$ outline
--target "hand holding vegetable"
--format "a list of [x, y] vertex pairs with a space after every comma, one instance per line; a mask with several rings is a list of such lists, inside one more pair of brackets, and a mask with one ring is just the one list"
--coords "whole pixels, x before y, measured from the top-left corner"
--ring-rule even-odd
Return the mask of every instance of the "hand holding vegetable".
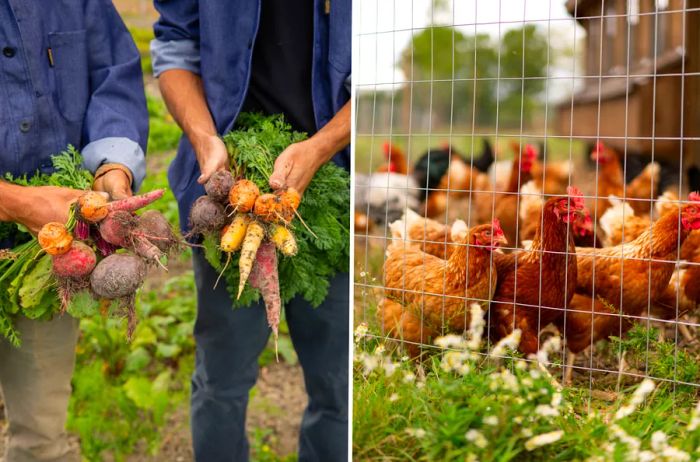
[[132, 187], [131, 189], [132, 179], [131, 174], [128, 168], [115, 164], [108, 164], [103, 166], [96, 172], [95, 179], [93, 186], [93, 191], [101, 191], [107, 193], [112, 200], [117, 200], [126, 198], [132, 196]]
[[68, 218], [71, 205], [85, 192], [70, 188], [49, 186], [27, 187], [12, 185], [7, 185], [9, 190], [6, 196], [3, 191], [2, 201], [8, 204], [12, 209], [6, 221], [13, 221], [24, 225], [33, 235], [37, 235], [40, 230], [46, 223], [53, 222], [65, 223]]
[[222, 140], [217, 135], [207, 135], [198, 140], [194, 145], [196, 155], [200, 168], [201, 174], [197, 181], [201, 184], [205, 184], [214, 173], [223, 170], [228, 170], [229, 162], [228, 152]]
[[305, 191], [317, 171], [325, 161], [324, 157], [311, 139], [291, 144], [276, 158], [274, 165], [274, 169], [269, 181], [270, 187], [275, 190], [288, 187], [292, 187], [301, 193]]

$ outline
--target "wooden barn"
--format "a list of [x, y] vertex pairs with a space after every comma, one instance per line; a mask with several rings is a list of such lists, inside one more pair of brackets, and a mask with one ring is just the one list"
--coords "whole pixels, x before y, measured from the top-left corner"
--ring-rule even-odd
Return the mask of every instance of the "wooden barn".
[[656, 158], [677, 164], [683, 152], [684, 165], [700, 164], [700, 0], [569, 0], [566, 7], [586, 31], [581, 90], [558, 107], [559, 115], [557, 129], [560, 134], [581, 137], [591, 141], [599, 139], [622, 150], [627, 139], [627, 152], [649, 155], [653, 152]]

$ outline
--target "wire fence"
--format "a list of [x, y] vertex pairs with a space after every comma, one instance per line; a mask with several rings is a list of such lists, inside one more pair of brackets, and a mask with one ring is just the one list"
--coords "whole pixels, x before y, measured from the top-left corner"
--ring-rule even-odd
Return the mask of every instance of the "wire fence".
[[436, 337], [468, 333], [472, 303], [480, 304], [486, 315], [486, 355], [498, 341], [518, 331], [520, 357], [536, 354], [547, 338], [560, 337], [564, 346], [559, 355], [550, 355], [546, 366], [567, 385], [593, 390], [611, 388], [646, 377], [675, 386], [699, 386], [700, 229], [700, 173], [700, 2], [689, 0], [508, 1], [456, 0], [358, 0], [354, 31], [357, 50], [353, 78], [355, 82], [355, 322], [367, 324], [371, 337], [390, 340], [414, 357], [430, 356]]

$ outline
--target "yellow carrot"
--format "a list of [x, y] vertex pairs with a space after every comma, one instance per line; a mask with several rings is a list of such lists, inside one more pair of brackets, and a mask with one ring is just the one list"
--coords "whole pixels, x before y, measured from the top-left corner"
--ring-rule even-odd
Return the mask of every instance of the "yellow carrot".
[[298, 248], [295, 238], [289, 229], [284, 226], [273, 224], [270, 227], [270, 239], [284, 256], [293, 256], [297, 254]]
[[239, 250], [245, 237], [248, 226], [249, 220], [247, 216], [243, 214], [237, 214], [230, 225], [225, 228], [221, 236], [220, 247], [222, 251], [229, 253]]
[[246, 282], [251, 272], [256, 255], [264, 237], [264, 229], [262, 225], [256, 221], [252, 221], [248, 226], [242, 246], [239, 264], [240, 281], [239, 282], [239, 289], [237, 298], [240, 298]]
[[43, 250], [49, 254], [54, 256], [66, 253], [70, 248], [73, 241], [73, 237], [63, 224], [55, 222], [49, 222], [42, 227], [37, 236], [39, 243]]

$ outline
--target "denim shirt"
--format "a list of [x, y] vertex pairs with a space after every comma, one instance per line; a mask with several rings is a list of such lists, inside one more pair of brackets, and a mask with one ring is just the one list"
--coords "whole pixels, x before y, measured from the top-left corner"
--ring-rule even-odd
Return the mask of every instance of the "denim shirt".
[[[250, 77], [252, 53], [259, 21], [260, 0], [180, 0], [176, 1], [156, 0], [155, 5], [161, 16], [155, 25], [155, 39], [151, 44], [153, 69], [156, 76], [169, 69], [182, 69], [191, 71], [202, 77], [208, 105], [219, 135], [231, 130], [244, 102]], [[351, 68], [351, 0], [316, 0], [314, 8], [314, 39], [312, 85], [312, 100], [317, 129], [323, 127], [350, 99], [349, 83]], [[183, 230], [187, 229], [187, 219], [191, 205], [205, 191], [196, 181], [200, 173], [193, 149], [187, 138], [183, 136], [175, 159], [169, 168], [169, 182], [178, 201]], [[334, 157], [333, 161], [347, 170], [350, 166], [349, 148], [345, 148]]]
[[133, 188], [137, 190], [145, 174], [145, 151], [148, 133], [148, 117], [138, 50], [110, 0], [0, 0], [0, 175], [7, 171], [14, 175], [31, 174], [38, 170], [51, 173], [51, 156], [63, 151], [69, 143], [81, 150], [86, 168], [94, 172], [102, 163], [121, 163], [132, 171], [134, 180]]

